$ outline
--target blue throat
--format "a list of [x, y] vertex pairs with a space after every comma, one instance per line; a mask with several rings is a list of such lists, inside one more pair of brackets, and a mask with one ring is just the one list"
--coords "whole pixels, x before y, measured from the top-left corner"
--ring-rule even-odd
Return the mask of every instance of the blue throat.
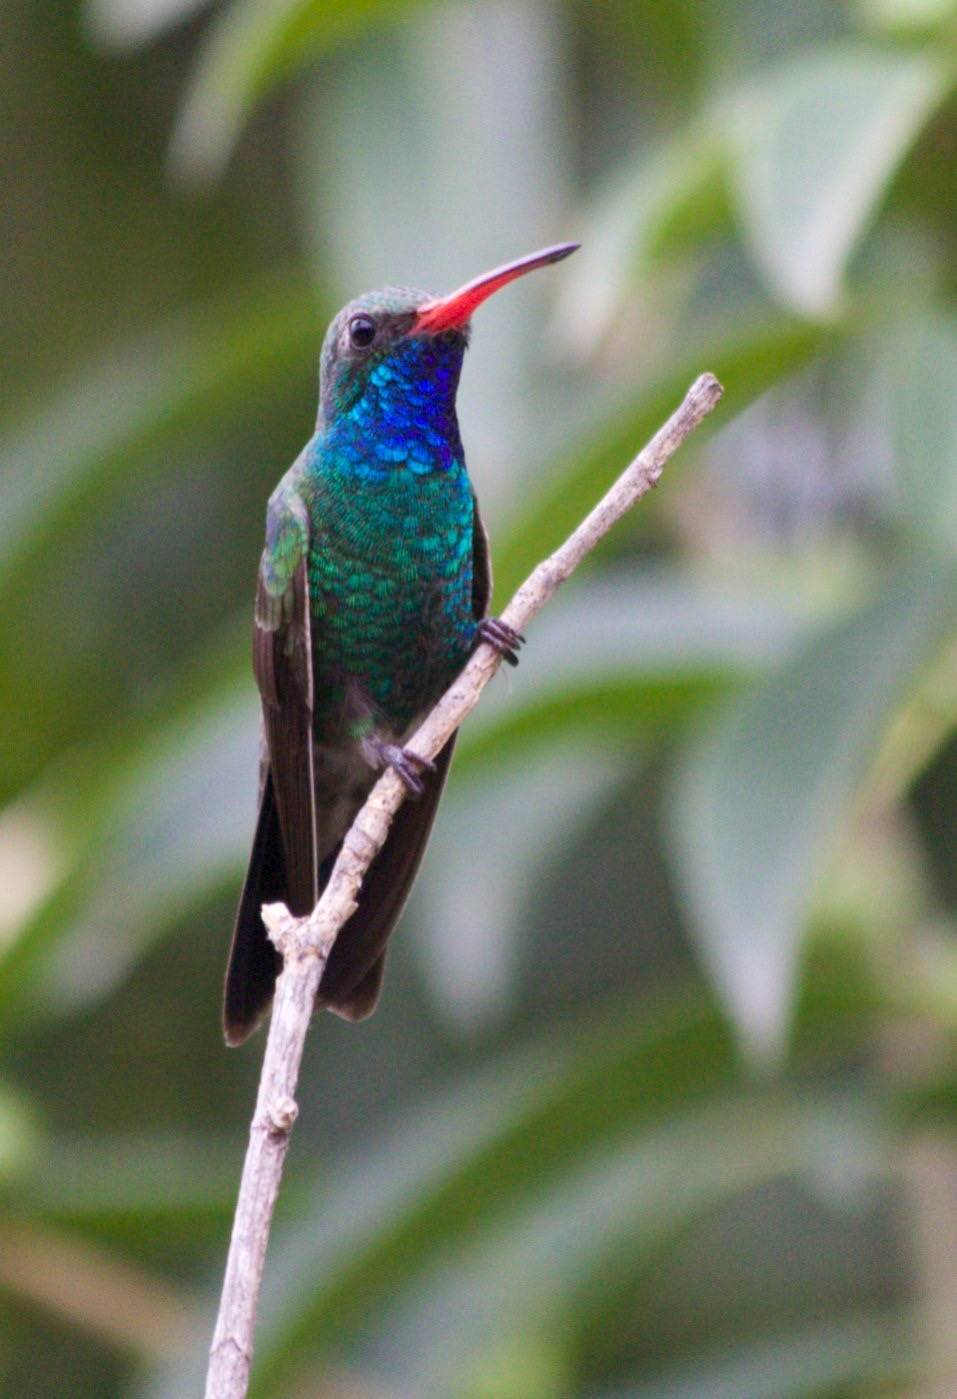
[[463, 449], [454, 405], [465, 347], [460, 336], [414, 336], [400, 342], [370, 365], [338, 386], [337, 401], [331, 404], [331, 423], [320, 434], [321, 454], [368, 479], [380, 479], [402, 464], [418, 476], [463, 465]]

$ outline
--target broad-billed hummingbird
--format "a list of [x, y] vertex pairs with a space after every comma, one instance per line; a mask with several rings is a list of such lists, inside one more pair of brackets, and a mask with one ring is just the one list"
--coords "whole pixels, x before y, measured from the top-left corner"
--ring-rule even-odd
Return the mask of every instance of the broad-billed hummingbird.
[[336, 316], [325, 335], [320, 362], [320, 400], [316, 433], [270, 497], [255, 609], [253, 659], [264, 712], [259, 814], [226, 976], [224, 1023], [228, 1043], [242, 1043], [268, 1008], [281, 961], [261, 922], [262, 903], [283, 900], [296, 916], [310, 913], [322, 890], [345, 834], [384, 766], [394, 766], [414, 799], [401, 805], [384, 848], [371, 864], [355, 910], [331, 950], [316, 1003], [354, 1021], [372, 1013], [380, 992], [387, 944], [422, 858], [452, 755], [454, 737], [431, 765], [403, 746], [481, 641], [490, 642], [513, 665], [521, 638], [488, 612], [491, 585], [488, 544], [466, 468], [456, 412], [456, 393], [473, 312], [484, 300], [519, 275], [566, 258], [578, 245], [565, 243], [505, 264], [441, 298], [405, 288], [360, 295]]

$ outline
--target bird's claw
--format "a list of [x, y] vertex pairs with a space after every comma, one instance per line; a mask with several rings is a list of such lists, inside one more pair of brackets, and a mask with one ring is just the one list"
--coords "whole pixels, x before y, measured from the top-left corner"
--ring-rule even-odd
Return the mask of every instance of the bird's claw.
[[508, 665], [517, 666], [519, 659], [517, 652], [526, 639], [514, 629], [499, 618], [489, 617], [478, 623], [478, 635], [481, 641], [490, 644], [501, 656]]
[[410, 797], [417, 798], [422, 796], [425, 790], [422, 774], [436, 772], [436, 766], [433, 761], [406, 748], [384, 742], [376, 742], [376, 750], [383, 765], [391, 765], [405, 786]]

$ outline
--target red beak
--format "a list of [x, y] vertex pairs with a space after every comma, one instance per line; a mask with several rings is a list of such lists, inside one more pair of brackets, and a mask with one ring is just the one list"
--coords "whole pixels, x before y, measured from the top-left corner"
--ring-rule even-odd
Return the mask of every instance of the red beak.
[[576, 243], [566, 243], [551, 247], [515, 260], [491, 271], [469, 282], [450, 295], [427, 302], [419, 308], [412, 330], [413, 334], [421, 332], [436, 334], [452, 329], [461, 329], [467, 324], [475, 310], [482, 302], [508, 283], [530, 271], [563, 260], [581, 246]]

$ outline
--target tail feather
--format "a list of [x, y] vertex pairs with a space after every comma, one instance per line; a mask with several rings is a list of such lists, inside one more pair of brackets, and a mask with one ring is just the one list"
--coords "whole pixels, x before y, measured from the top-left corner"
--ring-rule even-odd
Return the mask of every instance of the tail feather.
[[[327, 1008], [349, 1020], [362, 1020], [374, 1011], [381, 989], [388, 940], [404, 906], [424, 854], [450, 764], [455, 741], [454, 735], [436, 759], [435, 771], [424, 775], [425, 790], [419, 799], [405, 802], [397, 813], [385, 845], [369, 867], [356, 910], [341, 930], [331, 952], [319, 989], [316, 1009]], [[239, 1045], [248, 1037], [268, 1010], [283, 960], [267, 936], [261, 917], [262, 904], [281, 900], [290, 903], [278, 811], [271, 773], [266, 775], [249, 866], [239, 905], [226, 978], [224, 1014], [225, 1037], [230, 1045]], [[338, 854], [338, 848], [323, 862], [319, 884], [323, 886]]]
[[454, 734], [435, 760], [435, 770], [424, 775], [425, 790], [418, 799], [405, 801], [394, 818], [386, 843], [372, 863], [366, 875], [355, 912], [341, 930], [331, 952], [320, 986], [318, 1003], [349, 1020], [365, 1019], [375, 1008], [379, 996], [388, 941], [411, 890], [429, 838], [450, 765], [455, 743]]
[[227, 1044], [240, 1045], [255, 1028], [271, 1003], [276, 978], [282, 966], [281, 956], [267, 936], [261, 915], [262, 904], [286, 899], [286, 881], [278, 814], [271, 774], [266, 775], [250, 860], [238, 910], [225, 982], [224, 1027]]

